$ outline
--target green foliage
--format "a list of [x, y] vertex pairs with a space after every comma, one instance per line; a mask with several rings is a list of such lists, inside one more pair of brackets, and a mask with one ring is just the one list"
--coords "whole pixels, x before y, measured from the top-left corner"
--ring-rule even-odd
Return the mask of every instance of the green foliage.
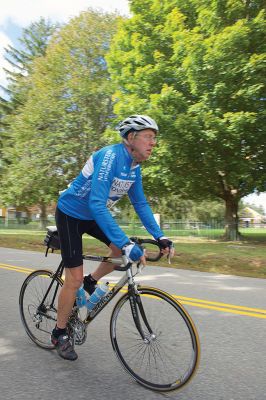
[[[264, 190], [266, 178], [266, 158], [264, 118], [265, 88], [265, 12], [262, 0], [245, 1], [241, 0], [130, 0], [132, 17], [126, 20], [107, 14], [91, 11], [85, 12], [60, 29], [42, 20], [26, 29], [22, 38], [24, 48], [20, 51], [9, 47], [8, 58], [18, 69], [15, 74], [10, 71], [9, 100], [2, 99], [0, 113], [3, 162], [0, 166], [3, 179], [1, 201], [10, 204], [44, 204], [56, 199], [59, 190], [63, 190], [78, 172], [91, 152], [102, 145], [118, 139], [112, 129], [113, 123], [132, 113], [147, 113], [156, 119], [160, 127], [158, 146], [150, 160], [143, 167], [144, 184], [147, 195], [156, 206], [166, 209], [172, 194], [176, 199], [174, 213], [188, 213], [187, 208], [177, 206], [184, 201], [191, 205], [189, 214], [205, 218], [204, 209], [196, 211], [193, 202], [223, 200], [226, 205], [226, 218], [229, 225], [237, 227], [237, 210], [239, 199], [255, 190]], [[109, 53], [110, 40], [114, 37]]]
[[265, 86], [265, 50], [263, 46], [265, 34], [265, 12], [262, 1], [247, 2], [211, 0], [204, 2], [198, 0], [182, 1], [132, 0], [130, 4], [134, 16], [121, 25], [113, 43], [108, 58], [108, 63], [112, 77], [116, 84], [115, 111], [121, 117], [130, 113], [147, 113], [159, 122], [161, 140], [158, 147], [144, 172], [150, 194], [165, 196], [168, 192], [197, 199], [212, 199], [219, 198], [225, 200], [227, 212], [226, 216], [230, 224], [234, 224], [237, 217], [237, 205], [240, 198], [257, 189], [264, 190], [266, 178], [266, 157], [264, 120]]
[[102, 138], [112, 111], [112, 102], [111, 97], [112, 89], [104, 57], [109, 45], [111, 37], [116, 28], [117, 16], [90, 11], [85, 12], [57, 31], [49, 43], [44, 56], [35, 58], [32, 64], [29, 77], [30, 89], [27, 95], [27, 100], [19, 109], [16, 115], [9, 118], [10, 138], [4, 149], [4, 157], [10, 164], [4, 173], [3, 188], [0, 199], [7, 204], [46, 204], [57, 199], [60, 190], [64, 189], [82, 167], [86, 159], [93, 150], [103, 142]]
[[[5, 93], [5, 97], [0, 97], [0, 154], [1, 158], [0, 165], [0, 178], [3, 174], [3, 180], [6, 180], [6, 171], [12, 163], [13, 156], [9, 154], [8, 147], [13, 148], [15, 142], [12, 131], [12, 116], [16, 117], [19, 107], [22, 107], [27, 101], [31, 87], [31, 81], [32, 67], [34, 60], [38, 57], [44, 56], [49, 41], [52, 35], [56, 31], [56, 26], [41, 18], [38, 22], [32, 23], [29, 27], [24, 29], [19, 40], [21, 48], [20, 50], [16, 49], [9, 45], [6, 49], [6, 53], [5, 57], [9, 64], [9, 68], [5, 70], [8, 82], [7, 88], [1, 87]], [[15, 163], [13, 168], [17, 169]], [[7, 147], [7, 155], [5, 150]]]
[[[200, 221], [206, 224], [213, 220], [217, 222], [223, 221], [224, 211], [224, 205], [222, 201], [196, 201], [184, 199], [177, 195], [170, 195], [161, 198], [154, 196], [150, 198], [150, 202], [153, 212], [161, 215], [161, 222], [166, 221], [176, 221], [180, 220], [187, 221]], [[128, 199], [124, 198], [119, 204], [118, 208], [115, 213], [119, 220], [137, 222], [139, 222], [138, 218], [135, 213], [133, 208], [130, 204]]]

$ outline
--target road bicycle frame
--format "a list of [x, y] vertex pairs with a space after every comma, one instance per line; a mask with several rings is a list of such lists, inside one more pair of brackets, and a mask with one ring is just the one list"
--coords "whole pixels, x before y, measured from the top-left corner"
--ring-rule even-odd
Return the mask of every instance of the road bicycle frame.
[[[139, 296], [138, 295], [137, 286], [134, 280], [134, 276], [138, 274], [143, 267], [142, 265], [136, 264], [137, 270], [133, 277], [132, 269], [133, 263], [129, 262], [125, 256], [113, 258], [113, 257], [96, 256], [90, 255], [83, 255], [84, 260], [100, 262], [108, 262], [115, 265], [114, 270], [122, 271], [126, 272], [114, 286], [95, 306], [87, 315], [83, 323], [87, 326], [103, 309], [119, 292], [127, 283], [128, 285], [128, 290], [132, 314], [137, 328], [142, 338], [145, 340], [145, 336], [141, 327], [139, 316], [139, 310], [143, 320], [149, 332], [153, 333], [149, 325]], [[38, 308], [39, 313], [42, 314], [42, 309], [51, 288], [58, 277], [63, 285], [63, 279], [62, 279], [64, 268], [65, 267], [62, 260], [53, 276], [50, 284], [45, 294], [41, 303]], [[157, 242], [149, 239], [135, 239], [140, 244], [151, 244], [157, 246], [159, 251], [154, 258], [147, 257], [147, 260], [154, 261], [159, 259], [162, 255]], [[58, 281], [55, 289], [50, 307], [54, 307], [55, 298], [60, 285]]]

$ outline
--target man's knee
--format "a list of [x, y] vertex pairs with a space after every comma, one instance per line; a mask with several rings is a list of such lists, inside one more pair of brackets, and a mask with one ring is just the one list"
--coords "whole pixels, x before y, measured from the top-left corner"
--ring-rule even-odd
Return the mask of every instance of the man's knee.
[[83, 266], [79, 266], [81, 267], [65, 269], [65, 277], [64, 286], [68, 288], [73, 290], [77, 290], [83, 283]]

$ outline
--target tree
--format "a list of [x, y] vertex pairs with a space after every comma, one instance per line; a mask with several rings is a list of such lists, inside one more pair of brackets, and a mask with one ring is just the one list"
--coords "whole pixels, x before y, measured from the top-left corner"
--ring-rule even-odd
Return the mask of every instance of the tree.
[[32, 67], [35, 59], [45, 55], [46, 50], [49, 40], [57, 28], [57, 25], [51, 23], [42, 18], [37, 22], [32, 23], [29, 27], [24, 29], [19, 40], [20, 44], [20, 50], [9, 45], [6, 49], [6, 54], [5, 58], [9, 64], [9, 68], [5, 70], [8, 82], [8, 87], [1, 87], [5, 93], [5, 97], [0, 97], [0, 153], [1, 157], [0, 166], [0, 176], [4, 181], [6, 178], [3, 174], [9, 167], [11, 162], [9, 157], [4, 156], [5, 152], [4, 148], [9, 146], [13, 147], [12, 135], [11, 133], [12, 129], [10, 125], [13, 120], [10, 116], [13, 115], [15, 120], [19, 108], [26, 103], [31, 85], [31, 81]]
[[117, 15], [88, 11], [73, 19], [56, 33], [47, 47], [45, 56], [39, 57], [33, 61], [30, 79], [31, 87], [28, 94], [26, 103], [21, 106], [16, 115], [9, 116], [9, 124], [12, 134], [9, 142], [5, 149], [5, 159], [12, 160], [5, 172], [4, 187], [0, 197], [5, 203], [26, 204], [39, 204], [44, 205], [57, 199], [59, 191], [65, 188], [84, 164], [90, 153], [103, 142], [103, 134], [108, 124], [109, 117], [112, 112], [112, 102], [111, 98], [112, 90], [104, 56], [108, 49], [111, 38], [116, 28]]
[[161, 140], [152, 160], [143, 173], [148, 181], [149, 194], [159, 194], [164, 195], [169, 192], [193, 199], [223, 199], [225, 206], [226, 238], [234, 240], [239, 238], [238, 225], [238, 204], [240, 199], [255, 190], [264, 190], [266, 180], [266, 162], [265, 131], [263, 126], [265, 59], [263, 40], [265, 36], [265, 12], [262, 1], [246, 1], [222, 2], [218, 0], [210, 0], [203, 2], [199, 0], [163, 0], [131, 0], [131, 9], [133, 16], [122, 24], [113, 42], [108, 59], [109, 68], [116, 87], [115, 97], [116, 101], [115, 111], [120, 116], [131, 113], [148, 113], [159, 122]]

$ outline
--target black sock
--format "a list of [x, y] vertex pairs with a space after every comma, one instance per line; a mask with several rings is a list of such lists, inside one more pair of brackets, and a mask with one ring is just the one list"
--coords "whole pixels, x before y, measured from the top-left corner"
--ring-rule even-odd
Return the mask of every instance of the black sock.
[[86, 292], [90, 295], [94, 292], [97, 282], [89, 273], [89, 275], [84, 277], [83, 284], [83, 286]]
[[95, 284], [97, 284], [97, 280], [94, 279], [90, 273], [86, 278], [87, 279], [92, 283]]
[[53, 330], [52, 335], [53, 333], [53, 336], [57, 338], [62, 335], [66, 335], [67, 333], [66, 328], [59, 328], [56, 326]]

